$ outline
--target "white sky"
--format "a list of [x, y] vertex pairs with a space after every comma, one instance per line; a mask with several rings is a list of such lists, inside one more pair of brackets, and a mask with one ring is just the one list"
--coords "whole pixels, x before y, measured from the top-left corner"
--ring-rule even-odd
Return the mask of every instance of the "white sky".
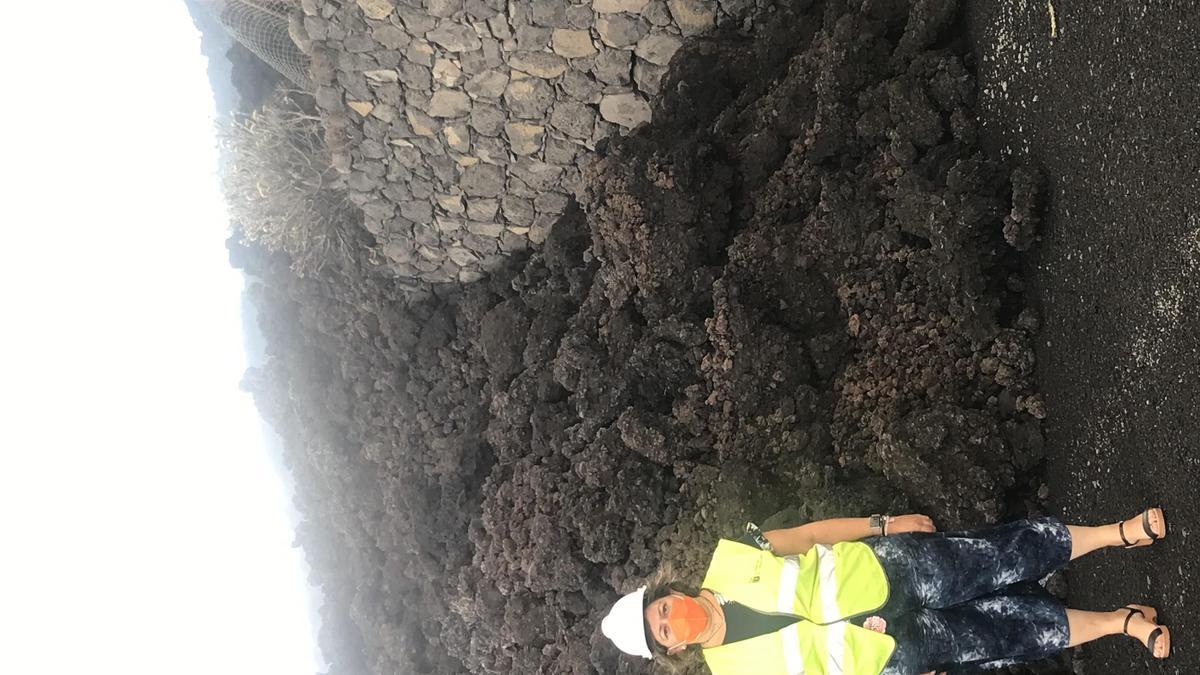
[[214, 107], [196, 32], [182, 0], [7, 2], [0, 51], [3, 88], [0, 190], [5, 203], [0, 254], [0, 671], [7, 673], [287, 674], [320, 671], [302, 556], [291, 544], [284, 484], [267, 459], [253, 402], [237, 388], [245, 367], [239, 313], [240, 276], [228, 264], [223, 243], [228, 228], [215, 177]]

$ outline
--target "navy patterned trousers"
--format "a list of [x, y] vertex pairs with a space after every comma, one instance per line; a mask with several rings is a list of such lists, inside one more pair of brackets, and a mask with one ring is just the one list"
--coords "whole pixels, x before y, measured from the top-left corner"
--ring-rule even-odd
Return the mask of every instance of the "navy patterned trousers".
[[1055, 518], [1040, 518], [958, 533], [910, 533], [867, 539], [885, 570], [892, 591], [887, 604], [878, 614], [887, 622], [886, 632], [896, 639], [897, 647], [881, 675], [913, 675], [929, 671], [968, 672], [1048, 657], [1069, 645], [1069, 633], [1065, 607], [1037, 583], [1042, 577], [1063, 566], [1070, 560], [1071, 538], [1066, 526]]

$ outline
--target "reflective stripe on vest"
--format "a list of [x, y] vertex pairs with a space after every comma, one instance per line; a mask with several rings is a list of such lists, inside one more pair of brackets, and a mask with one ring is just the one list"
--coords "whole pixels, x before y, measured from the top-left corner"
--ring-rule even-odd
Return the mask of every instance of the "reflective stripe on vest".
[[[831, 548], [821, 544], [815, 544], [818, 560], [818, 573], [823, 617], [842, 617], [837, 599], [839, 590], [836, 566], [836, 558]], [[827, 651], [826, 672], [832, 675], [841, 675], [845, 642], [845, 622], [839, 622], [829, 625], [826, 643]]]
[[[822, 617], [836, 617], [841, 615], [837, 602], [838, 584], [836, 569], [836, 557], [830, 547], [819, 544], [815, 546], [818, 562], [818, 576]], [[779, 612], [791, 614], [795, 613], [795, 596], [800, 573], [800, 564], [797, 556], [786, 556], [782, 558], [777, 608]], [[842, 664], [845, 644], [845, 623], [837, 622], [827, 627], [825, 672], [831, 675], [841, 675], [844, 671]], [[788, 673], [804, 673], [798, 635], [795, 630], [788, 630], [784, 637], [784, 657], [788, 664]]]
[[[778, 595], [777, 610], [782, 613], [790, 614], [794, 612], [796, 589], [800, 573], [799, 559], [795, 556], [787, 556], [782, 558]], [[803, 662], [803, 655], [800, 648], [799, 633], [791, 626], [787, 626], [779, 631], [783, 644], [783, 655], [788, 675], [803, 675], [804, 671]]]
[[787, 675], [803, 675], [805, 671], [803, 664], [803, 655], [800, 648], [800, 636], [792, 625], [780, 630], [779, 633], [783, 643], [783, 656]]

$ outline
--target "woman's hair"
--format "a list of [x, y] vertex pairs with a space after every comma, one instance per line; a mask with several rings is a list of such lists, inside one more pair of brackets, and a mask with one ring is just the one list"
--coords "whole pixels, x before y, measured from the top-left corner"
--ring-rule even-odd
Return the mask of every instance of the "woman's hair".
[[[662, 670], [673, 674], [687, 671], [702, 661], [699, 646], [689, 645], [675, 655], [668, 654], [667, 649], [656, 640], [643, 620], [643, 626], [647, 642], [656, 665]], [[694, 597], [699, 594], [699, 588], [687, 585], [677, 580], [673, 567], [670, 563], [664, 563], [649, 581], [643, 599], [643, 610], [653, 602], [673, 593], [678, 593]]]

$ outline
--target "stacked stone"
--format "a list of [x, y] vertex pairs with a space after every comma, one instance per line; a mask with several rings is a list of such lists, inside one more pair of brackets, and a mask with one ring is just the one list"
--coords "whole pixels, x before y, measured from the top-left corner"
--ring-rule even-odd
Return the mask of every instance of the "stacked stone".
[[398, 274], [435, 282], [474, 281], [506, 255], [541, 243], [579, 185], [582, 169], [600, 140], [647, 122], [666, 67], [685, 37], [709, 30], [717, 23], [718, 5], [710, 0], [533, 0], [302, 0], [304, 41], [311, 51], [316, 100], [324, 115], [330, 147], [368, 226]]

